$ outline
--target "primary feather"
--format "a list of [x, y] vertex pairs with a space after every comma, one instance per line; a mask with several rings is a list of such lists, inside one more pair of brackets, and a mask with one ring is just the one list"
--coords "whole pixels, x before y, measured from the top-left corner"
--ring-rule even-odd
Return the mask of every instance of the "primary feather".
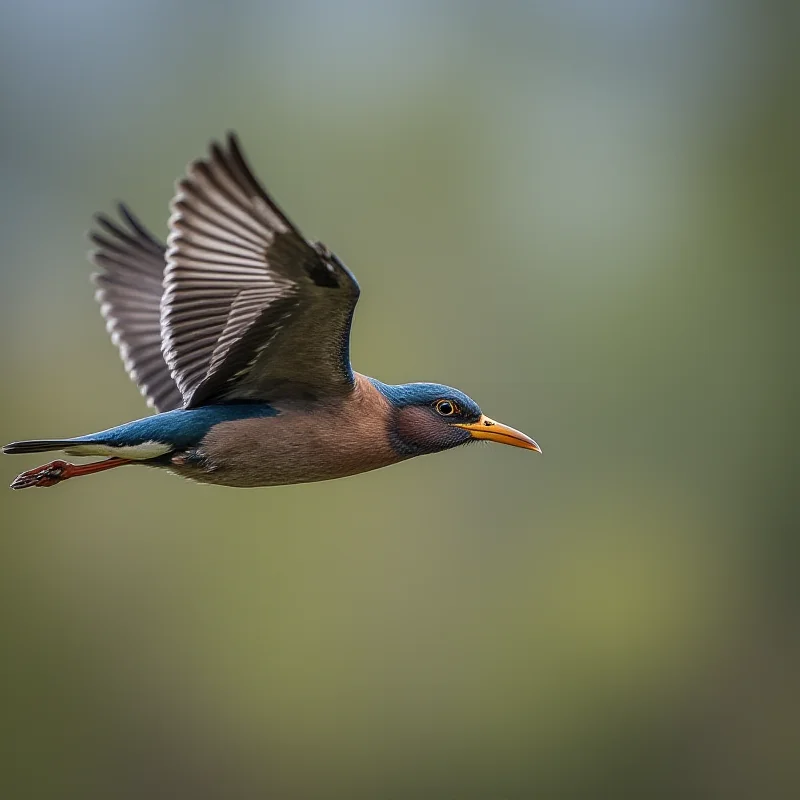
[[162, 353], [160, 311], [163, 288], [162, 283], [165, 264], [165, 247], [152, 236], [123, 204], [119, 204], [122, 226], [104, 215], [95, 217], [100, 230], [91, 231], [90, 238], [97, 247], [91, 254], [91, 261], [102, 270], [92, 276], [97, 288], [96, 296], [113, 341], [119, 349], [125, 368], [151, 406], [162, 412], [179, 408], [184, 402]]

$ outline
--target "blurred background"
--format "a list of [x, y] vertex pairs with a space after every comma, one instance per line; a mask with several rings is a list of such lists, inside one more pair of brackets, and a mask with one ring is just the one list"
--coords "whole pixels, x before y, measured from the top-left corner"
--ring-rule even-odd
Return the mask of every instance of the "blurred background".
[[[144, 468], [112, 472], [41, 493], [0, 491], [0, 796], [10, 798], [318, 798], [506, 800], [547, 797], [800, 797], [800, 677], [796, 425], [798, 98], [797, 16], [786, 3], [551, 0], [539, 3], [196, 2], [11, 0], [0, 11], [0, 335], [0, 440], [72, 436], [108, 427], [148, 413], [106, 334], [89, 286], [84, 234], [94, 214], [123, 199], [162, 237], [174, 181], [212, 139], [236, 128], [257, 173], [308, 236], [323, 240], [354, 270], [363, 288], [351, 348], [356, 369], [389, 382], [435, 380], [461, 387], [495, 417], [536, 437], [545, 456], [488, 445], [430, 457], [339, 482], [248, 491], [195, 485]], [[2, 483], [46, 459], [0, 457]]]

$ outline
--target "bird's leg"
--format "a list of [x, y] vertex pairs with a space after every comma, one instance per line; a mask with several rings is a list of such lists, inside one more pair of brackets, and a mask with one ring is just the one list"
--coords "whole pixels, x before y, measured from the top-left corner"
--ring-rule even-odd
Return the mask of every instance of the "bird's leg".
[[61, 460], [57, 460], [25, 472], [19, 475], [10, 485], [12, 489], [21, 489], [33, 487], [50, 487], [70, 478], [91, 474], [131, 463], [129, 459], [124, 459], [112, 457], [102, 461], [85, 464], [77, 465]]

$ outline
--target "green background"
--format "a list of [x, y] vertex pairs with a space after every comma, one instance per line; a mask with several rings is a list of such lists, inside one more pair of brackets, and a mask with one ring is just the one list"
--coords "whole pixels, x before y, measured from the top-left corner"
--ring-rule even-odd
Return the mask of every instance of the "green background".
[[[83, 235], [94, 213], [123, 198], [157, 234], [164, 235], [173, 182], [212, 139], [236, 128], [256, 171], [307, 235], [323, 240], [353, 269], [363, 287], [351, 344], [355, 368], [388, 382], [430, 380], [459, 386], [493, 416], [537, 438], [545, 455], [489, 445], [438, 455], [333, 483], [247, 491], [194, 485], [154, 471], [126, 468], [43, 492], [0, 491], [0, 796], [11, 798], [366, 798], [370, 800], [508, 800], [562, 797], [786, 798], [800, 795], [800, 664], [797, 497], [798, 123], [796, 12], [771, 2], [366, 3], [12, 2], [0, 10], [0, 312], [0, 440], [79, 435], [141, 416], [148, 410], [122, 369], [91, 295]], [[1, 457], [3, 483], [43, 459]]]

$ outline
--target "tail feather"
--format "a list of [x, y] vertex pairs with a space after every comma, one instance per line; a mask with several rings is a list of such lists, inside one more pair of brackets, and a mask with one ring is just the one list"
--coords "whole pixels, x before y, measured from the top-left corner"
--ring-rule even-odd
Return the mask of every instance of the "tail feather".
[[33, 440], [14, 442], [3, 446], [2, 451], [6, 454], [22, 454], [64, 450], [74, 446], [76, 441], [70, 439], [58, 440]]

